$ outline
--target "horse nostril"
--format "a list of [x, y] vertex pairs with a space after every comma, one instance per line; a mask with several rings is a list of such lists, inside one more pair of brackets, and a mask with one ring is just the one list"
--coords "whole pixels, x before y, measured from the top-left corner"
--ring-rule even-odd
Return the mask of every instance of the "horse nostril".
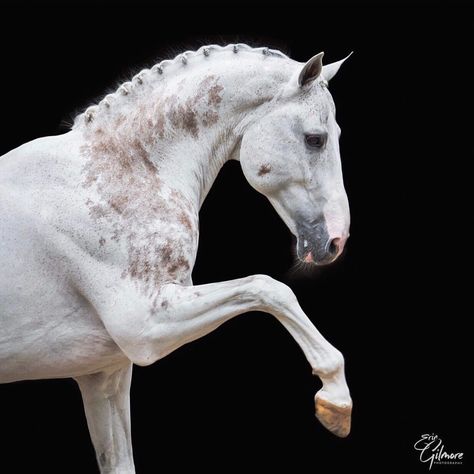
[[341, 239], [339, 238], [335, 238], [330, 241], [328, 249], [330, 255], [332, 256], [336, 255], [339, 251], [339, 244]]

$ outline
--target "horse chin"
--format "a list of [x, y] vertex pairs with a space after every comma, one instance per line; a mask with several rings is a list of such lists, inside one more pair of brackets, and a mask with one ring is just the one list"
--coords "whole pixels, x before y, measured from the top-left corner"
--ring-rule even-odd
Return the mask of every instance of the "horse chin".
[[298, 256], [298, 259], [304, 264], [309, 266], [310, 267], [319, 267], [328, 265], [332, 263], [337, 259], [338, 255], [333, 256], [324, 258], [320, 260], [321, 259], [314, 258], [314, 253], [311, 251], [306, 252], [303, 256]]
[[302, 256], [298, 255], [298, 261], [306, 268], [315, 268], [319, 266], [318, 262], [314, 260], [312, 252], [308, 252]]

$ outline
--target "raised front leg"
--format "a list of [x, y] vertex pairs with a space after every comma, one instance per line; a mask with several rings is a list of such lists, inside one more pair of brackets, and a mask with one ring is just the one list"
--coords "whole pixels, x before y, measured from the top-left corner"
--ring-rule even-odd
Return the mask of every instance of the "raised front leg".
[[124, 367], [76, 378], [81, 391], [89, 430], [96, 454], [101, 474], [135, 474], [131, 441], [129, 392], [131, 383], [132, 363]]
[[116, 314], [114, 325], [110, 319], [106, 325], [114, 338], [128, 356], [137, 364], [148, 365], [165, 356], [177, 348], [210, 332], [229, 319], [249, 311], [265, 311], [276, 317], [291, 334], [305, 354], [315, 374], [319, 376], [323, 383], [323, 388], [315, 395], [316, 415], [323, 425], [335, 434], [342, 437], [347, 436], [350, 430], [351, 409], [352, 404], [344, 373], [344, 360], [342, 354], [326, 341], [302, 310], [292, 290], [284, 284], [264, 275], [259, 275], [231, 281], [195, 286], [183, 286], [172, 284], [162, 287], [154, 306], [156, 310], [151, 310], [138, 322], [128, 324], [122, 319], [118, 325]]

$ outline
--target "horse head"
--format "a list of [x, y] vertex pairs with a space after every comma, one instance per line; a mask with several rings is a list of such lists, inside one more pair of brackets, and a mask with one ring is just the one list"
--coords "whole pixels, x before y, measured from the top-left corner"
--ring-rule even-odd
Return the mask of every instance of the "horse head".
[[250, 185], [267, 197], [280, 216], [297, 239], [297, 255], [300, 260], [317, 265], [331, 263], [341, 254], [349, 234], [350, 216], [348, 200], [343, 182], [339, 145], [340, 128], [336, 122], [334, 102], [328, 89], [328, 83], [337, 72], [345, 59], [323, 66], [322, 61], [323, 53], [319, 53], [295, 71], [291, 78], [281, 89], [262, 114], [248, 126], [243, 136], [240, 152], [240, 161], [244, 174]]

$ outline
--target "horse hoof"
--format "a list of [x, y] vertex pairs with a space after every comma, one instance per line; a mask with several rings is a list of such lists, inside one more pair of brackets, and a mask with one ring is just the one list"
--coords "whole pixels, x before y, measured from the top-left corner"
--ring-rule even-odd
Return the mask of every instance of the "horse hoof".
[[315, 400], [315, 415], [322, 425], [338, 437], [346, 437], [349, 435], [351, 427], [351, 420], [352, 402], [344, 405], [337, 405], [316, 395]]

